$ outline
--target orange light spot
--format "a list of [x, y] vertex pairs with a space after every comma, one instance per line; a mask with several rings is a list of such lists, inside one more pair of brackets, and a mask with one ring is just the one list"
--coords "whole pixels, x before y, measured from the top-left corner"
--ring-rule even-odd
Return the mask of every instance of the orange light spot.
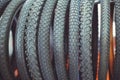
[[19, 73], [18, 74], [18, 70], [17, 68], [14, 72], [14, 76], [17, 77], [18, 77]]
[[96, 80], [98, 80], [98, 74], [99, 68], [100, 56], [100, 52], [98, 52], [98, 56], [97, 65], [97, 69]]
[[107, 79], [105, 80], [110, 80], [109, 70], [107, 73]]
[[68, 71], [69, 67], [69, 59], [67, 59], [66, 68]]

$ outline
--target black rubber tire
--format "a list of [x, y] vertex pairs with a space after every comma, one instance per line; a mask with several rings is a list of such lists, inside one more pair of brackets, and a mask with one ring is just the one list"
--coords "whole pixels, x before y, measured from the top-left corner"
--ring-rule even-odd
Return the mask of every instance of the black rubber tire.
[[100, 38], [100, 61], [99, 76], [99, 80], [106, 80], [108, 68], [110, 68], [108, 66], [109, 62], [109, 58], [110, 48], [110, 0], [101, 0], [101, 31], [100, 35], [101, 33]]
[[93, 68], [93, 73], [94, 79], [92, 80], [96, 80], [97, 67], [98, 53], [98, 5], [96, 4], [94, 4], [93, 14], [92, 25], [92, 58], [93, 64], [92, 62]]
[[64, 36], [65, 22], [65, 18], [66, 14], [65, 16], [67, 10], [67, 6], [69, 2], [69, 0], [58, 0], [57, 6], [55, 12], [54, 27], [53, 34], [54, 34], [53, 38], [54, 42], [53, 40], [54, 48], [54, 52], [55, 64], [57, 76], [58, 80], [68, 80], [68, 78], [66, 70], [66, 65], [65, 67], [66, 64], [65, 57], [64, 53], [65, 55], [64, 48]]
[[81, 0], [80, 5], [80, 74], [81, 74], [80, 76], [82, 80], [93, 80], [93, 73], [92, 58], [92, 16], [94, 4], [94, 0]]
[[17, 13], [18, 12], [18, 8], [20, 8], [22, 3], [25, 1], [23, 0], [16, 0], [18, 1], [14, 0], [10, 2], [10, 3], [4, 12], [0, 20], [1, 24], [0, 25], [0, 31], [1, 29], [0, 34], [0, 50], [1, 48], [0, 53], [0, 70], [1, 76], [2, 76], [4, 80], [11, 80], [15, 79], [11, 66], [9, 58], [9, 50], [8, 46], [9, 38], [9, 34], [13, 20], [13, 19]]
[[3, 7], [6, 3], [10, 1], [11, 0], [0, 0], [0, 9], [3, 8]]
[[115, 58], [114, 67], [114, 71], [113, 74], [114, 72], [113, 76], [113, 80], [120, 80], [120, 0], [115, 0], [115, 17], [116, 31], [116, 51]]
[[29, 75], [26, 61], [26, 58], [24, 44], [24, 38], [25, 28], [27, 24], [26, 23], [28, 20], [29, 15], [28, 14], [29, 10], [32, 5], [33, 2], [37, 0], [27, 0], [24, 4], [22, 10], [21, 10], [19, 18], [18, 23], [16, 30], [16, 34], [15, 37], [16, 41], [15, 42], [16, 46], [16, 50], [15, 53], [16, 51], [16, 56], [17, 64], [19, 72], [20, 75], [22, 80], [32, 80], [30, 79], [30, 75]]
[[[24, 34], [25, 40], [25, 51], [27, 66], [30, 76], [33, 80], [43, 80], [42, 77], [41, 73], [39, 59], [38, 60], [39, 56], [38, 58], [38, 52], [36, 51], [38, 51], [37, 47], [38, 49], [37, 44], [38, 44], [37, 39], [38, 36], [36, 35], [38, 35], [37, 32], [38, 29], [37, 29], [39, 25], [39, 21], [41, 16], [40, 16], [42, 12], [42, 9], [46, 0], [38, 0], [34, 1], [34, 2], [30, 8], [28, 13], [29, 17], [27, 22], [26, 23], [25, 36]], [[46, 17], [47, 16], [43, 17], [46, 18]]]
[[79, 78], [79, 70], [78, 66], [79, 60], [78, 62], [79, 58], [78, 60], [79, 56], [79, 44], [80, 46], [79, 41], [79, 16], [80, 2], [79, 0], [71, 0], [70, 5], [69, 21], [69, 79], [72, 80], [78, 80]]
[[0, 17], [2, 15], [5, 9], [11, 0], [0, 0]]
[[56, 80], [55, 77], [56, 77], [54, 73], [53, 65], [52, 64], [52, 60], [50, 56], [51, 56], [50, 53], [50, 27], [52, 24], [52, 17], [55, 6], [57, 2], [57, 0], [47, 0], [43, 9], [43, 11], [41, 15], [41, 19], [39, 24], [38, 33], [38, 53], [40, 65], [44, 80]]

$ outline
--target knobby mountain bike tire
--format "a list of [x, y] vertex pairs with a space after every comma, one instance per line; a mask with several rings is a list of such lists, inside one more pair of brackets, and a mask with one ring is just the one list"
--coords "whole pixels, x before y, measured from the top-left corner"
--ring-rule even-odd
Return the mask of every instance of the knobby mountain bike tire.
[[80, 46], [79, 41], [79, 14], [80, 4], [79, 6], [80, 2], [79, 0], [71, 0], [70, 5], [69, 20], [69, 79], [72, 80], [78, 80], [79, 78], [79, 70], [78, 65], [79, 61], [78, 57], [79, 59], [79, 44]]
[[115, 17], [116, 31], [116, 52], [114, 66], [113, 79], [114, 80], [120, 80], [120, 75], [119, 77], [120, 73], [120, 21], [119, 23], [120, 19], [120, 1], [119, 0], [115, 0]]
[[[36, 0], [31, 7], [28, 13], [29, 17], [27, 22], [26, 22], [25, 37], [25, 52], [27, 60], [27, 66], [29, 70], [28, 70], [32, 79], [35, 80], [43, 80], [42, 77], [41, 73], [42, 69], [42, 67], [40, 70], [40, 63], [38, 57], [39, 59], [38, 54], [38, 50], [37, 43], [38, 45], [37, 39], [38, 35], [37, 31], [38, 33], [39, 22], [41, 17], [41, 13], [44, 11], [43, 8], [46, 1], [47, 0]], [[43, 53], [42, 55], [44, 55]], [[46, 19], [46, 16], [45, 17]]]
[[80, 76], [82, 80], [93, 80], [93, 73], [92, 58], [92, 16], [94, 4], [94, 0], [81, 0], [80, 5], [80, 74], [81, 74]]
[[5, 9], [11, 0], [0, 0], [0, 17], [2, 15]]
[[58, 0], [57, 6], [55, 12], [54, 26], [53, 31], [53, 38], [54, 42], [53, 40], [54, 48], [54, 52], [55, 64], [57, 76], [58, 80], [68, 80], [68, 78], [66, 70], [66, 65], [65, 67], [66, 64], [65, 57], [64, 53], [65, 55], [64, 49], [65, 51], [64, 46], [64, 30], [66, 26], [65, 27], [65, 23], [66, 17], [65, 19], [66, 14], [65, 16], [67, 9], [67, 5], [68, 7], [69, 0]]
[[50, 51], [50, 28], [52, 24], [53, 12], [55, 8], [57, 1], [58, 0], [47, 0], [42, 12], [40, 21], [38, 31], [38, 54], [40, 63], [41, 69], [43, 76], [44, 80], [56, 80], [56, 78], [53, 67], [52, 62], [52, 60], [50, 56], [51, 56]]
[[100, 61], [99, 76], [99, 80], [106, 80], [108, 68], [109, 59], [110, 47], [110, 0], [101, 0], [101, 31], [100, 35], [101, 33], [100, 38]]
[[30, 74], [28, 71], [27, 63], [26, 58], [25, 52], [24, 41], [25, 28], [27, 24], [26, 23], [28, 20], [29, 15], [28, 14], [29, 11], [31, 6], [32, 6], [33, 2], [37, 0], [27, 0], [24, 4], [22, 9], [21, 10], [19, 17], [18, 24], [16, 29], [16, 33], [15, 38], [16, 39], [15, 42], [16, 46], [14, 47], [16, 47], [16, 51], [14, 52], [16, 52], [16, 56], [17, 64], [20, 76], [22, 80], [32, 80], [29, 74]]
[[11, 0], [0, 0], [0, 9], [8, 2]]
[[21, 4], [25, 1], [23, 0], [16, 0], [18, 1], [14, 0], [12, 1], [11, 1], [7, 8], [5, 10], [0, 20], [0, 24], [1, 22], [0, 27], [0, 31], [1, 29], [0, 34], [0, 50], [1, 48], [0, 53], [0, 70], [1, 76], [2, 76], [4, 80], [11, 80], [15, 79], [13, 72], [11, 69], [11, 67], [9, 59], [9, 50], [8, 46], [9, 40], [9, 34], [13, 20], [15, 16], [21, 7]]
[[93, 73], [94, 79], [92, 80], [96, 80], [97, 67], [98, 53], [98, 5], [96, 4], [94, 4], [93, 14], [92, 17], [93, 15], [92, 24], [92, 58], [93, 64], [92, 62], [93, 68]]

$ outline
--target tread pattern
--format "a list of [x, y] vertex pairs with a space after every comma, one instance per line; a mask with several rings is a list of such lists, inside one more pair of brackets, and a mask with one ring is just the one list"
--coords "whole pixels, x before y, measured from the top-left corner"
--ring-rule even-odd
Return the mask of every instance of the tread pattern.
[[41, 69], [43, 76], [44, 80], [56, 80], [55, 77], [53, 69], [52, 62], [50, 56], [49, 52], [50, 54], [50, 28], [52, 21], [52, 16], [55, 5], [57, 1], [58, 0], [47, 0], [45, 5], [43, 9], [43, 11], [41, 15], [41, 18], [39, 26], [38, 35], [38, 51], [39, 59], [41, 67]]
[[91, 50], [92, 46], [91, 47], [92, 43], [92, 14], [94, 2], [94, 0], [81, 0], [80, 7], [80, 71], [82, 80], [93, 80], [93, 74], [92, 59], [92, 48]]
[[8, 2], [11, 0], [0, 0], [0, 9]]
[[79, 6], [80, 2], [79, 0], [71, 0], [70, 4], [70, 8], [69, 21], [69, 76], [70, 80], [78, 80], [79, 78], [79, 71], [78, 64], [79, 62], [78, 63], [79, 51], [79, 36], [78, 38], [79, 34], [79, 14], [80, 4]]
[[38, 24], [39, 20], [39, 16], [40, 18], [39, 14], [41, 14], [41, 10], [44, 4], [45, 0], [36, 0], [32, 5], [30, 9], [29, 10], [29, 14], [28, 12], [29, 18], [27, 22], [26, 23], [25, 37], [24, 35], [25, 39], [25, 51], [27, 64], [28, 70], [32, 79], [33, 80], [43, 80], [42, 78], [41, 71], [39, 66], [40, 66], [38, 61], [37, 52], [37, 44], [36, 40], [37, 41], [36, 39], [37, 35], [36, 37], [37, 31], [37, 27], [39, 23]]
[[8, 4], [9, 4], [10, 0], [0, 0], [0, 17], [2, 15], [4, 11]]
[[120, 19], [120, 1], [119, 0], [115, 0], [115, 16], [116, 30], [116, 52], [114, 66], [114, 70], [113, 74], [114, 72], [113, 79], [114, 80], [120, 80], [120, 75], [119, 77], [120, 73], [120, 21], [119, 23]]
[[21, 10], [19, 18], [18, 23], [16, 30], [16, 37], [15, 35], [16, 41], [15, 40], [16, 48], [16, 54], [17, 64], [20, 75], [22, 79], [23, 80], [31, 80], [29, 74], [28, 76], [28, 71], [26, 70], [28, 70], [26, 66], [25, 52], [23, 51], [25, 51], [24, 46], [24, 35], [26, 23], [27, 20], [28, 22], [27, 18], [29, 17], [28, 14], [30, 8], [33, 2], [37, 0], [27, 0], [24, 4], [22, 10]]
[[0, 25], [0, 31], [1, 29], [0, 34], [0, 50], [1, 48], [0, 53], [0, 70], [1, 76], [2, 76], [4, 80], [13, 80], [14, 79], [11, 68], [9, 67], [11, 67], [9, 61], [9, 55], [8, 48], [8, 44], [9, 40], [8, 42], [9, 39], [8, 39], [10, 28], [10, 27], [12, 20], [17, 8], [22, 4], [24, 0], [16, 0], [18, 1], [14, 0], [10, 2], [10, 3], [3, 14], [0, 20], [1, 24]]
[[110, 49], [110, 0], [102, 0], [101, 3], [101, 30], [100, 45], [100, 61], [99, 76], [99, 80], [106, 80], [108, 68], [109, 59], [109, 55], [110, 51], [109, 53]]
[[55, 64], [57, 75], [58, 80], [68, 80], [67, 74], [66, 71], [66, 66], [64, 65], [66, 65], [65, 61], [66, 63], [65, 59], [65, 55], [63, 54], [65, 54], [64, 49], [64, 35], [65, 21], [65, 16], [67, 9], [67, 7], [69, 0], [58, 0], [57, 6], [55, 12], [54, 27], [53, 33], [54, 31], [53, 35], [54, 34], [53, 40], [54, 38], [54, 44], [53, 42], [54, 46], [54, 52]]

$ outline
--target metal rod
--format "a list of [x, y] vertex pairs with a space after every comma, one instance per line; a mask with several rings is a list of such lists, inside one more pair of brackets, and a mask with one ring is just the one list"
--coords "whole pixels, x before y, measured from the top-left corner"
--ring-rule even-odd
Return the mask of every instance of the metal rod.
[[[95, 0], [95, 4], [99, 4], [100, 2], [100, 0]], [[114, 0], [109, 1], [112, 2], [114, 2]]]

